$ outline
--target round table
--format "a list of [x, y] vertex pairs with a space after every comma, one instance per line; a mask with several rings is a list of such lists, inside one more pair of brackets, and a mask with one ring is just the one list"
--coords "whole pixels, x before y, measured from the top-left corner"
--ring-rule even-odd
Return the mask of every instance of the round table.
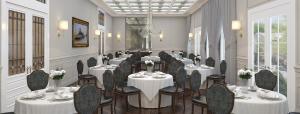
[[211, 67], [212, 68], [207, 68], [209, 67], [205, 68], [200, 66], [193, 66], [195, 65], [191, 66], [187, 65], [185, 67], [186, 72], [187, 70], [187, 75], [188, 75], [190, 76], [194, 70], [198, 70], [201, 75], [201, 84], [204, 84], [202, 83], [206, 80], [206, 76], [207, 77], [216, 73], [216, 72], [215, 68]]
[[[77, 113], [75, 109], [73, 99], [69, 100], [57, 101], [53, 100], [53, 96], [56, 94], [53, 92], [49, 92], [51, 93], [46, 93], [45, 97], [39, 99], [29, 100], [23, 100], [22, 101], [21, 96], [16, 99], [15, 104], [15, 108], [14, 110], [15, 114], [72, 114]], [[65, 88], [60, 88], [60, 90], [62, 89], [66, 89], [66, 90], [70, 89], [67, 87], [63, 87]], [[71, 91], [69, 94], [73, 94]]]
[[103, 84], [103, 73], [107, 70], [111, 70], [113, 72], [117, 66], [115, 65], [106, 65], [108, 66], [102, 65], [98, 65], [100, 66], [90, 67], [89, 70], [89, 74], [90, 74], [97, 77], [97, 86], [100, 88], [104, 89]]
[[110, 60], [109, 63], [111, 64], [118, 65], [123, 61], [127, 59], [128, 58], [114, 58]]
[[250, 92], [250, 90], [247, 94], [243, 94], [244, 96], [249, 97], [251, 98], [249, 99], [235, 99], [234, 106], [232, 113], [237, 114], [287, 114], [288, 112], [288, 105], [287, 98], [283, 95], [279, 93], [278, 93], [281, 100], [273, 100], [263, 99], [257, 96], [257, 92]]
[[161, 60], [159, 56], [144, 56], [146, 57], [142, 57], [141, 60], [142, 61], [150, 60], [156, 62], [160, 61]]
[[[141, 98], [141, 106], [144, 108], [158, 108], [158, 96], [159, 90], [165, 87], [172, 86], [174, 85], [173, 81], [173, 77], [169, 74], [164, 74], [162, 75], [166, 77], [164, 78], [154, 78], [153, 76], [161, 75], [156, 72], [157, 73], [148, 73], [143, 71], [141, 72], [129, 75], [128, 78], [128, 86], [133, 86], [141, 90], [142, 91]], [[162, 95], [161, 103], [161, 107], [166, 107], [171, 105], [171, 96], [168, 96]], [[128, 99], [129, 104], [133, 106], [138, 107], [138, 96], [129, 96]], [[145, 76], [142, 78], [135, 78], [136, 75], [140, 75]]]

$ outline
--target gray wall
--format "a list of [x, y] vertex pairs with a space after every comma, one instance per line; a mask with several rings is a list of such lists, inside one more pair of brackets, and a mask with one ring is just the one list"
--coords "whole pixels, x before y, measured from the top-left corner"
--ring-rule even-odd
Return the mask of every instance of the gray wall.
[[[67, 85], [77, 81], [77, 75], [76, 64], [78, 60], [82, 60], [85, 64], [85, 72], [87, 72], [86, 60], [90, 57], [95, 57], [98, 52], [98, 44], [99, 42], [94, 33], [97, 28], [98, 20], [98, 11], [97, 6], [88, 0], [50, 0], [50, 70], [60, 67], [66, 70], [67, 72], [63, 80], [61, 85]], [[89, 47], [83, 48], [72, 48], [72, 16], [89, 22]], [[69, 24], [69, 29], [62, 32], [62, 35], [59, 39], [57, 35], [58, 28], [58, 24], [60, 20], [68, 20]], [[110, 15], [104, 14], [108, 17], [105, 18], [106, 22], [105, 23], [107, 32], [112, 32], [112, 26], [111, 28], [112, 23]], [[107, 40], [106, 46], [105, 46], [107, 50], [111, 48], [112, 41]]]
[[[151, 39], [152, 41], [152, 50], [154, 51], [167, 50], [186, 50], [187, 48], [188, 33], [187, 32], [187, 24], [186, 17], [153, 17], [153, 23], [155, 27], [156, 28], [160, 30], [164, 33], [164, 37], [162, 41], [160, 41], [159, 37], [160, 36], [156, 35]], [[112, 25], [113, 27], [113, 50], [124, 50], [125, 48], [125, 17], [113, 17]], [[121, 36], [121, 40], [117, 40], [116, 35], [119, 33]]]

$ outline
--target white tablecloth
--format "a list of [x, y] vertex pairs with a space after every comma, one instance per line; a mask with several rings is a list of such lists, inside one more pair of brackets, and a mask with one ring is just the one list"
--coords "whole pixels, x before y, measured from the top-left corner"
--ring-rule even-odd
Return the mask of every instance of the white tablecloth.
[[281, 100], [275, 100], [275, 101], [264, 99], [258, 97], [256, 92], [248, 92], [248, 94], [242, 94], [247, 97], [252, 97], [249, 99], [235, 99], [234, 107], [232, 113], [237, 114], [287, 114], [288, 112], [288, 104], [287, 99], [284, 95], [280, 94], [279, 97], [280, 95]]
[[[155, 73], [148, 75], [146, 75], [140, 72], [140, 73], [133, 74], [129, 75], [128, 80], [128, 86], [133, 86], [141, 90], [142, 91], [141, 100], [141, 104], [143, 108], [158, 108], [158, 95], [159, 89], [170, 86], [173, 86], [173, 78], [172, 76], [168, 74], [164, 74], [165, 78], [158, 79], [156, 78], [151, 77], [155, 75], [160, 75]], [[163, 107], [170, 106], [171, 104], [171, 98], [172, 97], [163, 95], [162, 98], [161, 107]], [[138, 96], [129, 96], [128, 100], [129, 104], [134, 105], [132, 106], [138, 107]], [[134, 78], [134, 75], [137, 75], [143, 75], [146, 77], [142, 78]]]
[[114, 58], [109, 61], [110, 64], [118, 65], [123, 61], [127, 59], [128, 58], [122, 58], [124, 57], [120, 58]]
[[142, 57], [141, 60], [142, 61], [150, 60], [155, 61], [155, 62], [160, 61], [160, 57], [156, 56], [144, 56], [146, 57]]
[[186, 70], [188, 75], [191, 75], [194, 70], [198, 70], [201, 75], [201, 84], [203, 84], [203, 82], [207, 79], [205, 78], [211, 75], [216, 74], [216, 72], [215, 68], [208, 68], [196, 67], [198, 66], [191, 67], [185, 66], [185, 70]]
[[181, 61], [186, 65], [193, 64], [193, 61], [191, 59], [185, 58], [180, 59], [182, 58], [176, 58], [176, 59]]
[[[64, 101], [57, 101], [53, 100], [54, 92], [50, 92], [52, 93], [46, 93], [46, 95], [44, 98], [33, 100], [21, 100], [21, 96], [17, 98], [17, 99], [15, 102], [15, 114], [73, 114], [77, 113], [75, 109], [73, 99]], [[62, 89], [69, 89], [66, 87]], [[74, 94], [72, 93], [70, 92], [70, 94]]]
[[113, 72], [117, 66], [115, 65], [106, 65], [108, 66], [100, 65], [102, 66], [98, 66], [89, 68], [89, 73], [92, 75], [96, 76], [98, 81], [97, 84], [98, 87], [104, 89], [103, 84], [103, 73], [107, 70], [111, 70]]

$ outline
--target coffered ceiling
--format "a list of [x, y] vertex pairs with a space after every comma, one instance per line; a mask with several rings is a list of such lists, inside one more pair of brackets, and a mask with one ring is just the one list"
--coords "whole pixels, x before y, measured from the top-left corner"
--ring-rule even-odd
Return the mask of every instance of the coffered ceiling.
[[149, 11], [153, 13], [154, 15], [167, 16], [185, 16], [192, 13], [203, 5], [208, 0], [90, 0], [110, 14], [110, 15], [115, 16], [127, 16], [134, 15], [132, 16], [144, 15], [148, 13]]

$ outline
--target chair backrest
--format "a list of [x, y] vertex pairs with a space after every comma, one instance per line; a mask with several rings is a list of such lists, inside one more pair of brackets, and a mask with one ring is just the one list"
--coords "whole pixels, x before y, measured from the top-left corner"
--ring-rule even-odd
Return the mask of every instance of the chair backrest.
[[131, 64], [127, 61], [122, 61], [119, 66], [120, 66], [120, 67], [124, 74], [124, 76], [129, 76], [131, 73]]
[[190, 77], [192, 78], [190, 78], [191, 82], [191, 89], [194, 93], [199, 91], [199, 89], [201, 85], [201, 75], [198, 70], [194, 70], [191, 75]]
[[222, 60], [220, 64], [220, 73], [223, 75], [225, 75], [227, 68], [227, 64], [225, 60]]
[[192, 53], [190, 54], [189, 55], [189, 59], [193, 60], [193, 62], [195, 57], [197, 57]]
[[97, 91], [97, 89], [95, 85], [83, 85], [78, 91], [74, 93], [74, 104], [76, 111], [80, 114], [93, 114], [97, 111], [98, 105], [100, 101], [100, 95]]
[[126, 83], [124, 77], [125, 77], [123, 72], [122, 71], [120, 67], [117, 67], [114, 71], [113, 73], [114, 77], [115, 87], [118, 88], [122, 88], [126, 86]]
[[119, 51], [117, 51], [116, 53], [115, 51], [115, 56], [116, 58], [120, 57]]
[[206, 59], [206, 65], [211, 67], [215, 67], [215, 60], [211, 57], [210, 57]]
[[27, 77], [27, 82], [28, 88], [32, 91], [43, 89], [45, 89], [47, 87], [49, 79], [49, 74], [46, 73], [42, 70], [38, 70], [34, 71], [30, 74]]
[[113, 59], [113, 54], [109, 53], [108, 52], [107, 56], [109, 59]]
[[176, 87], [183, 89], [185, 89], [185, 84], [187, 73], [185, 69], [183, 68], [185, 67], [181, 67], [177, 69], [175, 79], [176, 83]]
[[82, 61], [80, 59], [77, 63], [77, 68], [78, 76], [83, 74], [84, 65]]
[[88, 59], [87, 62], [87, 66], [89, 67], [93, 67], [97, 65], [97, 59], [96, 59], [93, 57], [92, 57]]
[[214, 84], [208, 89], [207, 90], [206, 97], [208, 108], [213, 114], [231, 114], [234, 104], [234, 93], [229, 90], [226, 86], [218, 84]]
[[255, 74], [255, 82], [258, 87], [261, 88], [269, 90], [274, 90], [275, 86], [276, 88], [277, 80], [277, 76], [272, 73], [271, 71], [267, 70], [263, 70], [259, 71], [259, 72]]
[[110, 92], [112, 92], [114, 87], [114, 79], [113, 74], [111, 70], [106, 70], [103, 74], [103, 83], [105, 90], [105, 91]]
[[186, 58], [187, 56], [187, 52], [183, 51], [183, 53], [182, 57]]

